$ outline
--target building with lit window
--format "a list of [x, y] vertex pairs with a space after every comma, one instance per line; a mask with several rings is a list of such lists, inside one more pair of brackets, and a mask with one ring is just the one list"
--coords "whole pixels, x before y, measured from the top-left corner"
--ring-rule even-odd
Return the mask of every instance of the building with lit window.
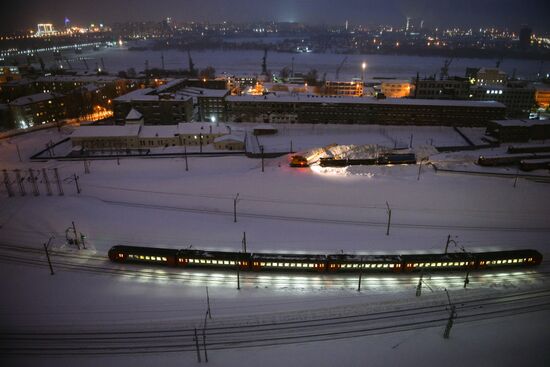
[[134, 149], [145, 149], [179, 146], [204, 146], [214, 143], [215, 139], [231, 133], [230, 127], [224, 124], [204, 122], [192, 122], [190, 123], [182, 123], [170, 125], [148, 125], [132, 124], [108, 126], [82, 126], [76, 129], [72, 134], [70, 138], [73, 146], [79, 146], [85, 150]]
[[21, 77], [18, 66], [0, 66], [0, 84], [16, 80], [20, 80], [22, 78]]
[[535, 107], [536, 102], [535, 97], [536, 91], [534, 87], [522, 82], [510, 82], [503, 86], [482, 86], [472, 87], [470, 92], [473, 100], [487, 101], [491, 100], [500, 102], [506, 106], [506, 115], [509, 117], [528, 117], [531, 109]]
[[539, 84], [534, 86], [536, 91], [535, 95], [535, 99], [538, 106], [542, 108], [547, 109], [550, 107], [550, 85], [546, 84], [547, 85]]
[[58, 121], [66, 117], [66, 105], [65, 98], [61, 95], [50, 93], [39, 93], [18, 98], [10, 102], [9, 104], [12, 116], [17, 128], [25, 128], [34, 126], [39, 124], [43, 124]]
[[506, 84], [507, 80], [507, 74], [503, 71], [502, 71], [497, 68], [482, 68], [477, 71], [476, 76], [472, 80], [476, 85], [481, 86], [501, 86]]
[[469, 98], [471, 84], [468, 78], [452, 77], [444, 80], [428, 79], [420, 79], [416, 80], [412, 94], [415, 98], [424, 99], [455, 99], [464, 100]]
[[411, 90], [411, 84], [409, 81], [401, 80], [383, 80], [380, 85], [380, 89], [384, 96], [388, 98], [402, 98], [409, 97]]
[[469, 101], [447, 100], [407, 99], [382, 99], [309, 95], [287, 96], [278, 96], [272, 94], [263, 96], [228, 96], [226, 100], [228, 114], [230, 121], [277, 122], [269, 116], [295, 116], [296, 123], [388, 124], [435, 125], [452, 126], [485, 126], [488, 121], [498, 119], [503, 119], [505, 115], [505, 105], [494, 101]]

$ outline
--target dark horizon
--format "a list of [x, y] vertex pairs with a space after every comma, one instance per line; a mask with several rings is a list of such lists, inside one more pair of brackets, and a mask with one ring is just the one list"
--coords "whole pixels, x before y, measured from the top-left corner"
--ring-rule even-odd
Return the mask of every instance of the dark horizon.
[[0, 32], [12, 32], [35, 28], [37, 23], [50, 22], [59, 27], [67, 16], [73, 24], [84, 25], [99, 23], [111, 24], [116, 22], [137, 21], [159, 21], [169, 16], [177, 22], [187, 22], [191, 21], [219, 23], [223, 21], [242, 22], [268, 21], [285, 22], [299, 22], [311, 24], [343, 24], [347, 19], [351, 26], [359, 24], [386, 24], [396, 26], [405, 24], [406, 17], [424, 19], [427, 28], [458, 26], [472, 28], [495, 26], [508, 29], [517, 32], [523, 23], [528, 25], [536, 32], [550, 32], [550, 24], [544, 16], [550, 9], [548, 2], [544, 0], [511, 1], [507, 0], [464, 0], [460, 2], [449, 0], [418, 0], [414, 1], [394, 0], [387, 0], [382, 3], [374, 0], [342, 0], [336, 7], [332, 0], [183, 0], [118, 0], [97, 0], [93, 2], [78, 0], [58, 0], [54, 2], [39, 0], [28, 0], [4, 9], [0, 25]]

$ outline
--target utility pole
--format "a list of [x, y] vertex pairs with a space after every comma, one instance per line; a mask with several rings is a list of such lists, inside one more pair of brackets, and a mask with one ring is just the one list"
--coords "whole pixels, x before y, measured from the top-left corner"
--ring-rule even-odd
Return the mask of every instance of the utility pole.
[[357, 291], [360, 292], [361, 290], [361, 285], [363, 270], [363, 257], [361, 257], [360, 266], [360, 270], [358, 282], [358, 287]]
[[262, 172], [264, 172], [264, 146], [262, 145], [260, 145], [261, 157], [261, 162]]
[[20, 162], [22, 162], [22, 160], [19, 147], [17, 143], [16, 145], [16, 148], [18, 156]]
[[31, 182], [33, 186], [33, 192], [34, 196], [39, 196], [39, 192], [35, 176], [34, 177], [34, 172], [32, 168], [29, 168], [29, 173]]
[[453, 243], [456, 247], [457, 245], [456, 240], [455, 242], [452, 238], [451, 240], [451, 236], [449, 233], [447, 240], [445, 248], [444, 254], [447, 254], [448, 250], [448, 247], [450, 243]]
[[26, 194], [25, 188], [23, 182], [23, 178], [21, 177], [21, 173], [19, 169], [15, 169], [16, 179], [19, 186], [20, 195], [23, 196], [27, 195]]
[[517, 187], [517, 183], [519, 174], [518, 170], [516, 170], [516, 174], [515, 176], [514, 183], [513, 187], [515, 188]]
[[390, 231], [391, 219], [391, 212], [392, 212], [390, 207], [389, 206], [388, 202], [386, 200], [387, 210], [388, 217], [387, 230], [386, 235], [388, 236]]
[[419, 166], [418, 174], [417, 179], [418, 180], [420, 180], [420, 176], [422, 167], [423, 160], [421, 160]]
[[413, 133], [412, 135], [411, 133], [410, 138], [409, 148], [412, 148], [413, 138]]
[[448, 339], [450, 336], [450, 332], [454, 322], [454, 318], [456, 317], [456, 307], [455, 305], [451, 305], [450, 315], [446, 326], [445, 328], [444, 335], [443, 335], [445, 339]]
[[78, 182], [79, 178], [80, 177], [76, 175], [76, 172], [73, 176], [75, 184], [77, 189], [77, 193], [80, 194], [81, 192], [81, 190]]
[[417, 297], [421, 296], [422, 284], [424, 272], [422, 270], [420, 277], [416, 290], [416, 297]]
[[200, 152], [201, 154], [203, 150], [203, 136], [201, 132], [199, 135]]
[[85, 174], [89, 174], [90, 172], [90, 167], [89, 169], [90, 163], [88, 160], [84, 160], [83, 162], [84, 166]]
[[237, 289], [240, 290], [240, 251], [239, 253], [239, 257], [237, 261], [236, 260], [237, 270]]
[[50, 246], [51, 242], [54, 237], [52, 237], [54, 236], [50, 237], [47, 244], [45, 242], [43, 245], [46, 253], [47, 259], [49, 266], [51, 275], [54, 275], [54, 271], [53, 268], [49, 254], [48, 247]]
[[208, 310], [205, 315], [203, 329], [203, 346], [204, 352], [205, 362], [208, 363], [208, 359], [206, 343], [206, 332], [207, 322]]
[[242, 241], [243, 251], [245, 253], [247, 253], [247, 247], [246, 236], [246, 232], [243, 232], [243, 237]]
[[201, 363], [201, 359], [199, 343], [197, 332], [197, 330], [195, 327], [194, 332], [194, 339], [196, 347], [197, 357], [198, 363]]
[[234, 221], [236, 224], [237, 220], [237, 210], [236, 212], [237, 203], [239, 195], [239, 193], [237, 193], [233, 201], [234, 201]]
[[75, 238], [75, 240], [74, 240], [76, 245], [79, 250], [80, 250], [80, 246], [78, 240], [78, 235], [76, 229], [76, 227], [74, 221], [72, 221], [72, 226]]
[[46, 187], [47, 191], [47, 195], [50, 196], [52, 195], [51, 185], [50, 184], [46, 169], [44, 168], [43, 167], [42, 171], [44, 183]]
[[470, 271], [468, 270], [466, 274], [465, 281], [464, 279], [464, 284], [463, 288], [465, 289], [469, 283], [470, 282], [469, 277]]
[[188, 163], [188, 159], [186, 145], [186, 141], [184, 138], [184, 149], [185, 165], [185, 170], [187, 171], [189, 170]]
[[207, 304], [207, 313], [210, 319], [211, 319], [211, 314], [210, 301], [208, 289], [208, 286], [206, 286], [206, 290]]
[[54, 173], [56, 180], [56, 181], [58, 188], [58, 194], [59, 196], [63, 196], [64, 194], [61, 181], [59, 177], [58, 168], [54, 168]]
[[14, 193], [11, 186], [11, 182], [9, 176], [9, 175], [6, 169], [3, 169], [4, 183], [6, 187], [7, 192], [9, 197], [13, 197], [14, 195]]

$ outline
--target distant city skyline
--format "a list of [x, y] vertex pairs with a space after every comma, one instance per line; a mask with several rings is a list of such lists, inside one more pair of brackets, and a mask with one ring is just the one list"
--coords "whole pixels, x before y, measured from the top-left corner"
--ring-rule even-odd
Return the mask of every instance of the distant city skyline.
[[418, 0], [414, 1], [396, 0], [341, 0], [337, 4], [332, 0], [158, 0], [97, 0], [93, 1], [73, 0], [57, 0], [53, 2], [41, 0], [29, 0], [16, 4], [12, 4], [1, 13], [0, 31], [5, 32], [34, 28], [39, 22], [51, 22], [61, 27], [66, 17], [76, 24], [102, 23], [110, 24], [115, 22], [155, 20], [159, 21], [169, 16], [176, 21], [191, 21], [220, 22], [224, 21], [243, 22], [261, 21], [300, 22], [318, 24], [343, 24], [347, 19], [351, 26], [359, 24], [381, 24], [404, 25], [407, 17], [422, 18], [428, 28], [458, 26], [465, 27], [496, 26], [518, 31], [522, 24], [527, 24], [537, 32], [550, 32], [550, 25], [545, 16], [550, 9], [550, 4], [544, 0], [476, 0]]

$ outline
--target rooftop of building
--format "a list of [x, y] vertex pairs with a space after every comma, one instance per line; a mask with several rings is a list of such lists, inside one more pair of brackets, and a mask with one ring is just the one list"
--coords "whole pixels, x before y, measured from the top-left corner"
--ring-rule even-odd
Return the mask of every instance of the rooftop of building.
[[126, 117], [126, 120], [140, 120], [143, 116], [140, 112], [133, 108], [132, 108]]
[[81, 126], [74, 131], [71, 135], [71, 138], [79, 138], [112, 137], [136, 137], [139, 135], [141, 126], [139, 125], [107, 125], [105, 126]]
[[490, 121], [500, 126], [505, 127], [524, 127], [539, 126], [546, 125], [550, 126], [550, 120], [537, 120], [517, 119], [513, 120], [512, 119], [508, 120], [496, 120]]
[[230, 132], [230, 128], [225, 124], [221, 123], [199, 122], [188, 122], [184, 123], [178, 123], [178, 133], [188, 135], [205, 133], [212, 134], [226, 134]]
[[44, 76], [36, 78], [36, 82], [62, 82], [69, 83], [73, 82], [88, 83], [92, 83], [113, 82], [120, 79], [120, 78], [114, 76], [102, 75], [53, 75], [49, 76]]
[[140, 137], [145, 138], [172, 138], [179, 135], [178, 125], [146, 125], [141, 127], [139, 134]]
[[56, 95], [52, 93], [38, 93], [36, 94], [29, 95], [21, 97], [20, 97], [10, 102], [10, 105], [21, 106], [40, 102], [50, 100], [57, 98], [57, 95]]
[[244, 143], [245, 139], [244, 135], [236, 134], [228, 134], [221, 136], [214, 139], [214, 142], [217, 143], [222, 142], [226, 142], [230, 141]]
[[504, 104], [494, 101], [475, 101], [453, 100], [419, 99], [400, 98], [398, 99], [391, 98], [379, 99], [368, 97], [330, 96], [308, 95], [294, 95], [278, 96], [274, 94], [269, 94], [262, 96], [253, 96], [249, 95], [241, 96], [229, 96], [225, 99], [229, 102], [249, 102], [268, 103], [272, 102], [289, 103], [301, 102], [327, 104], [361, 104], [384, 105], [439, 106], [462, 107], [474, 107], [478, 108], [487, 107], [505, 108]]

